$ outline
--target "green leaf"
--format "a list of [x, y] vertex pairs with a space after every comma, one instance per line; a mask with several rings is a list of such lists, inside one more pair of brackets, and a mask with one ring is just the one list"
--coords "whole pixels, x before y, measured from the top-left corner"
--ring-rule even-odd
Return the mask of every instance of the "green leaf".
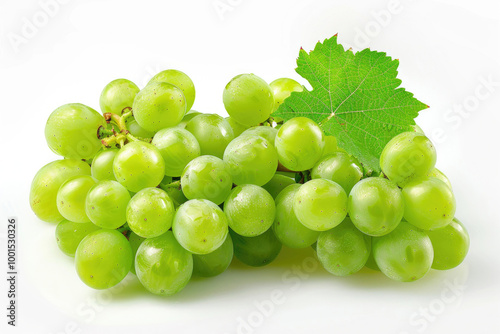
[[410, 125], [415, 124], [414, 118], [418, 116], [418, 111], [429, 107], [415, 98], [413, 94], [399, 87], [402, 81], [396, 78], [399, 60], [394, 60], [385, 53], [373, 51], [366, 49], [354, 54], [351, 50], [344, 50], [343, 46], [337, 43], [337, 35], [317, 44], [314, 50], [308, 53], [301, 49], [297, 63], [297, 73], [309, 81], [313, 89], [310, 91], [306, 89], [302, 92], [293, 92], [273, 115], [288, 120], [295, 117], [307, 117], [317, 122], [326, 134], [336, 136], [339, 146], [357, 158], [364, 166], [380, 172], [379, 157], [384, 147], [391, 138], [404, 131], [411, 131]]

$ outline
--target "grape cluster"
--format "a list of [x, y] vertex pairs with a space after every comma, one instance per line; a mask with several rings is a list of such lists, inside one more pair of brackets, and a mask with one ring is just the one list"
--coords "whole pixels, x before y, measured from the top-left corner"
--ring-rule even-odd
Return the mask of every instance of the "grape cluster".
[[293, 93], [302, 91], [304, 87], [292, 79], [282, 78], [268, 84], [256, 75], [244, 74], [235, 77], [225, 86], [223, 100], [229, 118], [190, 110], [195, 100], [195, 85], [185, 73], [168, 69], [158, 74], [141, 90], [129, 80], [119, 79], [107, 84], [99, 98], [102, 114], [83, 104], [66, 104], [55, 110], [46, 122], [45, 135], [49, 148], [65, 158], [46, 164], [35, 176], [31, 186], [30, 203], [35, 214], [42, 220], [58, 224], [55, 232], [58, 246], [66, 255], [74, 257], [77, 273], [84, 283], [95, 289], [106, 289], [118, 284], [131, 270], [147, 290], [155, 294], [170, 295], [182, 290], [193, 275], [208, 277], [220, 274], [228, 268], [234, 256], [247, 265], [264, 266], [276, 259], [283, 245], [292, 248], [314, 247], [318, 259], [327, 271], [337, 276], [351, 275], [366, 266], [398, 281], [413, 281], [421, 278], [432, 268], [441, 270], [454, 268], [462, 262], [468, 251], [469, 237], [462, 223], [455, 218], [455, 200], [449, 179], [435, 167], [436, 153], [434, 146], [418, 127], [398, 135], [387, 144], [380, 157], [381, 174], [366, 168], [338, 145], [335, 136], [326, 135], [318, 124], [306, 117], [296, 117], [287, 121], [269, 116]]

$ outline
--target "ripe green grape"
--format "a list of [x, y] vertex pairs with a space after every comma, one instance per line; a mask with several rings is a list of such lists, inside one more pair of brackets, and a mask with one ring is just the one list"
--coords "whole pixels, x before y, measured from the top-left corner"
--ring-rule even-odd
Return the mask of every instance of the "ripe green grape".
[[436, 151], [430, 140], [424, 135], [414, 132], [404, 132], [391, 139], [384, 148], [381, 154], [380, 159], [381, 169], [388, 178], [400, 186], [402, 186], [414, 179], [425, 176], [434, 168], [436, 161]]
[[91, 170], [88, 164], [80, 160], [72, 159], [67, 159], [63, 160], [57, 160], [47, 164], [38, 171], [32, 181], [30, 191], [29, 199], [31, 208], [37, 217], [41, 220], [52, 223], [57, 223], [63, 220], [63, 216], [59, 212], [57, 206], [57, 194], [60, 187], [63, 183], [69, 179], [77, 176], [90, 175]]
[[90, 220], [97, 226], [108, 229], [115, 229], [125, 224], [126, 222], [126, 209], [131, 197], [127, 189], [116, 181], [105, 180], [99, 182], [94, 186], [90, 190], [87, 194], [85, 202], [85, 207], [86, 213]]
[[181, 178], [182, 190], [187, 199], [207, 199], [218, 205], [222, 203], [226, 199], [230, 192], [232, 187], [233, 181], [224, 161], [216, 157], [205, 155], [194, 159], [187, 165], [182, 174]]
[[452, 185], [450, 181], [446, 175], [438, 169], [436, 167], [427, 174], [427, 177], [433, 177], [438, 179], [442, 181], [451, 189], [452, 189]]
[[92, 159], [102, 146], [101, 142], [97, 135], [98, 128], [102, 126], [107, 126], [103, 116], [93, 109], [82, 104], [73, 103], [61, 106], [51, 113], [47, 121], [45, 128], [45, 138], [50, 149], [57, 154], [66, 158], [83, 159]]
[[78, 223], [82, 223], [91, 222], [85, 211], [85, 199], [90, 189], [96, 184], [96, 180], [89, 176], [77, 176], [68, 180], [62, 184], [58, 191], [56, 201], [57, 199], [57, 207], [62, 216], [66, 219]]
[[239, 123], [231, 117], [227, 117], [225, 118], [230, 125], [233, 130], [234, 137], [238, 137], [242, 133], [249, 128], [249, 127], [240, 123]]
[[113, 113], [118, 115], [122, 115], [123, 110], [126, 108], [132, 108], [133, 103], [135, 98], [137, 94], [140, 90], [134, 83], [129, 80], [125, 79], [116, 79], [107, 84], [101, 93], [99, 102], [102, 113]]
[[325, 143], [323, 132], [313, 120], [305, 117], [297, 117], [291, 119], [285, 123], [279, 130], [276, 137], [275, 144], [277, 150], [279, 161], [287, 168], [294, 171], [301, 171], [310, 169], [315, 165], [322, 155]]
[[372, 248], [374, 258], [377, 265], [382, 272], [391, 279], [404, 282], [413, 281], [420, 279], [430, 270], [434, 255], [431, 241], [424, 231], [404, 221], [402, 221], [395, 230], [388, 234], [380, 237], [374, 237], [372, 240], [373, 243]]
[[341, 150], [338, 146], [336, 137], [332, 136], [325, 136], [324, 135], [325, 143], [323, 151], [321, 159], [322, 158], [327, 157], [327, 156], [340, 151]]
[[189, 121], [198, 115], [202, 114], [203, 113], [193, 110], [191, 110], [187, 112], [181, 121], [176, 127], [184, 129]]
[[131, 230], [138, 235], [145, 238], [151, 238], [156, 237], [166, 232], [171, 228], [173, 219], [175, 212], [174, 204], [166, 192], [157, 188], [145, 188], [135, 194], [129, 202], [126, 211], [126, 219]]
[[238, 185], [245, 184], [254, 184], [260, 186], [264, 185], [271, 180], [275, 173], [278, 165], [278, 158], [275, 148], [267, 140], [260, 136], [252, 135], [238, 136], [228, 145], [224, 154], [224, 161], [228, 167], [234, 183]]
[[207, 254], [213, 252], [223, 244], [228, 232], [228, 223], [227, 218], [223, 211], [214, 203], [204, 199], [199, 200], [195, 199], [182, 204], [178, 209], [173, 220], [172, 230], [178, 242], [188, 251], [195, 254]]
[[127, 127], [127, 130], [134, 136], [140, 138], [151, 138], [154, 136], [155, 132], [146, 130], [139, 125], [135, 119], [131, 119], [126, 123]]
[[393, 182], [384, 178], [376, 177], [371, 177], [360, 181], [353, 188], [348, 197], [348, 212], [351, 219], [355, 226], [362, 232], [368, 235], [375, 236], [381, 236], [389, 233], [397, 227], [403, 217], [404, 211], [404, 203], [401, 191]]
[[363, 168], [357, 161], [346, 153], [340, 152], [335, 152], [319, 160], [311, 171], [311, 176], [314, 180], [320, 178], [332, 180], [342, 186], [348, 195], [349, 194], [354, 185], [363, 178]]
[[468, 253], [470, 242], [470, 238], [468, 233], [463, 224], [455, 217], [452, 222], [443, 228], [427, 231], [426, 232], [430, 239], [434, 250], [434, 257], [432, 265], [432, 269], [444, 270], [448, 270], [456, 267], [462, 263]]
[[223, 92], [223, 100], [225, 108], [230, 117], [234, 118], [235, 121], [247, 126], [254, 126], [267, 120], [272, 112], [274, 107], [274, 97], [270, 86], [261, 78], [253, 74], [242, 74], [233, 78], [226, 86]]
[[[294, 80], [289, 78], [279, 78], [270, 83], [269, 87], [270, 86], [272, 90], [275, 102], [273, 112], [277, 110], [279, 106], [283, 104], [284, 100], [290, 96], [292, 92], [302, 92], [304, 88], [301, 84]], [[279, 121], [281, 120], [276, 120]]]
[[250, 266], [257, 267], [268, 265], [270, 263], [279, 255], [282, 245], [276, 237], [270, 228], [267, 232], [255, 237], [244, 237], [231, 230], [230, 233], [234, 247], [234, 255], [242, 262]]
[[423, 178], [415, 180], [409, 183], [403, 188], [402, 192], [405, 204], [404, 217], [408, 222], [422, 229], [427, 230], [442, 228], [451, 223], [454, 217], [456, 209], [455, 197], [451, 189], [442, 181], [436, 178], [431, 177], [429, 178]]
[[268, 126], [256, 126], [248, 129], [243, 132], [242, 135], [255, 135], [260, 136], [267, 140], [270, 144], [275, 145], [275, 140], [278, 130], [272, 127]]
[[138, 250], [135, 259], [135, 268], [138, 279], [145, 288], [152, 293], [166, 296], [175, 294], [184, 288], [190, 280], [193, 270], [193, 256], [178, 243], [171, 231], [169, 231], [164, 234], [157, 237], [144, 240]]
[[273, 223], [276, 211], [274, 199], [266, 190], [258, 186], [250, 184], [246, 184], [234, 188], [229, 195], [224, 204], [224, 212], [227, 216], [229, 227], [241, 236], [251, 237], [259, 235], [263, 233], [269, 229]]
[[180, 123], [186, 112], [186, 100], [180, 88], [171, 84], [164, 82], [154, 82], [149, 84], [138, 93], [133, 104], [133, 110], [135, 119], [140, 126], [147, 131], [156, 132], [163, 128], [175, 126]]
[[119, 232], [115, 230], [100, 229], [89, 234], [81, 241], [76, 251], [75, 258], [75, 263], [77, 272], [81, 280], [90, 287], [96, 289], [105, 289], [113, 287], [124, 279], [130, 270], [133, 260], [133, 255], [131, 247], [125, 236]]
[[137, 192], [144, 188], [157, 186], [163, 179], [165, 172], [165, 163], [160, 153], [156, 147], [148, 143], [137, 141], [125, 145], [117, 154], [113, 163], [113, 168], [114, 174], [117, 180], [130, 191]]
[[77, 248], [82, 239], [90, 233], [100, 229], [100, 228], [95, 225], [91, 223], [77, 223], [66, 220], [63, 220], [57, 225], [55, 233], [58, 247], [65, 254], [71, 257], [74, 257]]
[[293, 209], [294, 198], [296, 193], [301, 186], [300, 184], [292, 184], [285, 188], [276, 198], [276, 216], [273, 226], [273, 230], [277, 238], [282, 244], [291, 248], [304, 248], [310, 246], [315, 243], [319, 236], [320, 232], [312, 230], [306, 227], [299, 221], [294, 212]]
[[227, 146], [234, 138], [233, 130], [229, 123], [225, 119], [218, 115], [214, 114], [200, 114], [189, 121], [186, 126], [186, 130], [187, 130], [194, 135], [200, 145], [201, 155], [212, 155], [222, 159], [225, 150]]
[[107, 149], [100, 152], [96, 155], [92, 161], [91, 170], [91, 174], [95, 179], [100, 180], [116, 180], [113, 170], [113, 162], [115, 157], [119, 150], [117, 149]]
[[280, 192], [290, 185], [296, 183], [294, 178], [281, 174], [276, 173], [273, 177], [269, 182], [262, 186], [262, 188], [263, 188], [269, 192], [275, 200], [280, 193]]
[[194, 103], [196, 93], [194, 84], [188, 75], [178, 70], [173, 69], [169, 69], [158, 73], [151, 79], [148, 85], [154, 82], [165, 82], [176, 86], [181, 89], [185, 97], [187, 105], [187, 111], [190, 111]]
[[228, 234], [223, 244], [218, 248], [214, 251], [208, 254], [201, 255], [193, 254], [193, 274], [198, 276], [205, 277], [212, 277], [220, 274], [224, 272], [229, 266], [233, 258], [233, 245], [232, 240], [230, 235]]
[[361, 269], [367, 262], [371, 249], [371, 238], [359, 231], [347, 217], [340, 225], [333, 229], [326, 231], [320, 233], [317, 243], [317, 253], [319, 261], [327, 271], [336, 276], [347, 276], [353, 274]]
[[135, 265], [135, 258], [138, 250], [143, 241], [147, 239], [142, 237], [141, 237], [134, 233], [135, 232], [130, 231], [128, 238], [132, 251], [134, 261], [132, 263], [131, 269], [130, 271], [134, 274], [136, 274]]
[[314, 179], [307, 182], [300, 187], [294, 197], [293, 209], [295, 214], [301, 223], [306, 227], [315, 231], [325, 231], [338, 225], [343, 221], [347, 214], [347, 197], [346, 193], [342, 187], [333, 181], [324, 179]]

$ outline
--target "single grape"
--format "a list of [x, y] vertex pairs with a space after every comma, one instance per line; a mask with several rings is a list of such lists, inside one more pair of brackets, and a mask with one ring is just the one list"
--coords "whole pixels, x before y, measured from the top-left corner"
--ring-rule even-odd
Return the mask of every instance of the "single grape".
[[297, 117], [291, 119], [285, 123], [279, 130], [276, 137], [275, 144], [277, 151], [279, 160], [281, 164], [290, 170], [297, 171], [301, 171], [310, 169], [315, 165], [322, 155], [325, 143], [323, 132], [317, 124], [311, 119], [304, 117]]
[[300, 184], [292, 184], [285, 188], [276, 198], [276, 215], [273, 227], [274, 233], [279, 241], [284, 245], [291, 248], [304, 248], [310, 246], [315, 243], [319, 236], [320, 232], [311, 230], [303, 225], [297, 218], [293, 210], [293, 205], [295, 194], [301, 186]]
[[113, 287], [124, 279], [130, 270], [133, 260], [133, 256], [131, 247], [125, 236], [116, 230], [100, 229], [89, 234], [81, 241], [76, 251], [75, 258], [75, 263], [77, 272], [81, 280], [90, 287], [96, 289], [107, 289]]
[[268, 126], [256, 126], [248, 129], [243, 132], [242, 135], [255, 135], [260, 136], [267, 140], [270, 144], [275, 145], [275, 140], [278, 130], [272, 127]]
[[415, 180], [409, 183], [403, 188], [402, 192], [405, 204], [404, 217], [408, 222], [422, 229], [427, 230], [442, 228], [451, 223], [454, 217], [456, 209], [455, 197], [451, 189], [442, 181], [436, 178], [431, 177], [429, 178], [423, 178]]
[[100, 228], [95, 225], [91, 223], [77, 223], [66, 220], [63, 220], [57, 225], [55, 233], [58, 247], [65, 254], [71, 257], [75, 256], [76, 249], [83, 238], [90, 233], [100, 229]]
[[184, 203], [189, 200], [185, 197], [185, 196], [182, 190], [180, 183], [172, 184], [172, 178], [167, 176], [165, 176], [159, 186], [162, 189], [167, 193], [173, 202], [175, 209], [177, 209], [180, 205]]
[[255, 237], [244, 237], [231, 230], [230, 233], [234, 247], [234, 255], [242, 262], [250, 266], [257, 267], [268, 265], [270, 263], [279, 255], [282, 245], [276, 237], [270, 228], [267, 232]]
[[326, 231], [320, 233], [317, 243], [317, 253], [319, 261], [327, 271], [336, 276], [347, 276], [355, 273], [361, 269], [366, 263], [371, 250], [371, 238], [359, 231], [347, 217], [340, 225], [333, 229]]
[[152, 138], [155, 134], [155, 132], [146, 130], [139, 125], [135, 119], [131, 119], [126, 123], [127, 127], [127, 130], [134, 136], [138, 138]]
[[96, 225], [102, 228], [111, 229], [115, 229], [125, 224], [126, 222], [126, 209], [131, 196], [126, 188], [116, 181], [106, 180], [98, 182], [95, 186], [93, 186], [87, 194], [85, 202], [85, 207], [86, 213], [90, 220]]
[[166, 296], [175, 294], [184, 288], [190, 280], [193, 270], [193, 255], [180, 246], [170, 230], [163, 235], [153, 238], [147, 239], [140, 245], [135, 258], [135, 268], [138, 279], [145, 288], [152, 293]]
[[141, 237], [131, 231], [128, 237], [129, 242], [131, 247], [134, 261], [132, 262], [131, 271], [134, 274], [136, 274], [135, 265], [135, 258], [137, 253], [140, 246], [146, 239], [146, 238]]
[[229, 227], [241, 236], [251, 237], [259, 235], [263, 233], [269, 229], [273, 223], [276, 211], [274, 199], [266, 190], [256, 185], [246, 184], [234, 188], [229, 195], [224, 204], [224, 212], [227, 216]]
[[348, 195], [349, 194], [354, 185], [363, 178], [363, 168], [357, 161], [346, 153], [340, 152], [335, 152], [319, 160], [311, 171], [311, 176], [314, 180], [320, 178], [332, 180], [342, 186]]
[[100, 180], [112, 180], [116, 181], [113, 170], [113, 162], [115, 157], [119, 150], [117, 149], [107, 149], [100, 152], [96, 155], [92, 161], [91, 168], [91, 174], [95, 179]]
[[223, 211], [214, 203], [204, 199], [199, 200], [195, 199], [182, 204], [178, 209], [173, 220], [172, 230], [178, 242], [188, 251], [195, 254], [207, 254], [213, 252], [223, 244], [228, 232], [228, 223], [227, 218]]
[[154, 82], [165, 82], [176, 86], [181, 89], [185, 97], [187, 105], [187, 111], [191, 110], [191, 108], [194, 103], [196, 93], [194, 84], [188, 75], [178, 70], [173, 69], [169, 69], [158, 73], [151, 79], [148, 85]]
[[57, 194], [60, 187], [63, 183], [69, 179], [77, 176], [90, 175], [91, 171], [90, 166], [86, 163], [80, 160], [72, 159], [66, 159], [64, 160], [57, 160], [47, 164], [38, 171], [32, 181], [30, 191], [29, 199], [31, 208], [37, 217], [44, 221], [52, 223], [57, 223], [63, 220], [63, 216], [59, 212], [57, 206]]
[[397, 227], [403, 217], [404, 211], [404, 203], [401, 191], [393, 182], [383, 178], [375, 177], [371, 177], [360, 181], [353, 188], [348, 197], [348, 212], [351, 219], [355, 226], [362, 232], [371, 236], [381, 236], [389, 233]]
[[179, 128], [185, 129], [186, 126], [189, 121], [198, 115], [202, 114], [203, 113], [193, 110], [191, 110], [187, 112], [181, 121], [176, 127]]
[[427, 174], [427, 177], [433, 177], [438, 179], [442, 181], [451, 189], [452, 189], [452, 185], [450, 181], [446, 175], [438, 169], [436, 168], [435, 168]]
[[296, 183], [294, 178], [280, 174], [276, 173], [273, 177], [269, 182], [262, 186], [263, 188], [269, 192], [275, 200], [280, 193], [280, 192], [290, 185]]
[[123, 110], [126, 108], [132, 108], [133, 103], [135, 98], [137, 94], [140, 90], [134, 83], [129, 80], [125, 79], [116, 79], [107, 84], [101, 93], [99, 102], [102, 113], [113, 113], [118, 115], [122, 115]]
[[218, 205], [222, 203], [226, 199], [230, 192], [232, 187], [233, 181], [231, 176], [224, 161], [216, 157], [205, 155], [194, 159], [187, 165], [182, 174], [181, 179], [182, 190], [187, 199], [207, 199]]
[[238, 137], [242, 133], [249, 128], [249, 127], [240, 123], [239, 123], [231, 117], [227, 117], [225, 118], [230, 125], [233, 130], [234, 137]]
[[156, 147], [151, 144], [139, 141], [126, 144], [117, 154], [114, 160], [113, 165], [114, 174], [117, 180], [130, 191], [137, 192], [144, 188], [157, 186], [162, 180], [165, 173], [165, 163], [160, 153]]
[[394, 280], [403, 282], [414, 281], [420, 279], [430, 270], [433, 259], [433, 250], [431, 242], [425, 232], [404, 221], [402, 221], [395, 230], [388, 234], [380, 237], [374, 237], [372, 246], [373, 256], [378, 267], [385, 275]]
[[101, 142], [97, 135], [99, 127], [107, 125], [103, 116], [93, 109], [82, 104], [73, 103], [64, 105], [58, 108], [49, 116], [45, 128], [45, 138], [50, 149], [57, 154], [66, 158], [85, 159], [93, 158], [102, 146]]
[[340, 151], [344, 151], [338, 147], [336, 137], [332, 136], [324, 136], [325, 141], [324, 150], [323, 148], [322, 158], [327, 157], [327, 156]]
[[205, 277], [211, 277], [216, 276], [224, 272], [229, 266], [233, 258], [233, 245], [232, 240], [230, 235], [228, 234], [223, 244], [218, 248], [214, 251], [208, 254], [201, 255], [193, 254], [193, 274], [198, 276]]
[[404, 132], [391, 139], [384, 148], [381, 154], [380, 159], [381, 169], [388, 178], [400, 186], [403, 186], [413, 179], [425, 176], [434, 168], [436, 161], [436, 151], [430, 140], [425, 136], [419, 133], [413, 132]]
[[432, 243], [434, 251], [434, 257], [432, 265], [432, 269], [444, 270], [448, 270], [456, 267], [463, 262], [468, 252], [470, 243], [469, 235], [463, 224], [458, 219], [454, 218], [452, 222], [446, 226], [442, 228], [429, 231], [426, 231]]
[[254, 126], [267, 120], [272, 112], [274, 107], [274, 97], [270, 86], [261, 78], [253, 74], [242, 74], [233, 78], [226, 86], [223, 92], [223, 100], [225, 108], [230, 117], [234, 118], [235, 121], [247, 126]]
[[289, 78], [280, 78], [275, 80], [269, 84], [272, 90], [275, 102], [273, 112], [277, 110], [279, 106], [283, 104], [284, 100], [290, 96], [292, 92], [302, 92], [304, 88], [301, 84], [294, 80]]
[[225, 150], [227, 146], [234, 138], [233, 130], [227, 120], [216, 114], [200, 114], [191, 119], [186, 125], [186, 130], [193, 134], [200, 146], [201, 155], [212, 155], [222, 159]]
[[175, 126], [180, 123], [186, 112], [186, 100], [180, 88], [171, 84], [164, 82], [151, 82], [137, 94], [133, 104], [133, 110], [135, 119], [140, 126], [144, 129], [151, 132], [156, 132], [163, 128]]
[[173, 219], [175, 212], [174, 204], [166, 192], [157, 188], [145, 188], [134, 195], [128, 204], [126, 211], [126, 216], [128, 225], [133, 232], [142, 237], [147, 238], [151, 238], [156, 237], [166, 232], [171, 228]]
[[325, 231], [338, 225], [343, 221], [347, 214], [347, 195], [341, 186], [331, 180], [321, 179], [314, 179], [307, 182], [300, 187], [294, 197], [293, 210], [299, 221], [306, 227], [315, 231]]
[[91, 222], [85, 211], [85, 199], [90, 189], [96, 184], [96, 180], [90, 176], [77, 176], [68, 180], [62, 184], [58, 191], [56, 201], [57, 199], [57, 207], [62, 216], [66, 219], [78, 223], [82, 223]]
[[234, 183], [238, 185], [245, 184], [254, 184], [260, 186], [264, 185], [271, 180], [275, 173], [278, 165], [278, 158], [275, 148], [267, 140], [260, 136], [252, 135], [238, 136], [229, 144], [224, 153], [224, 161], [228, 167]]

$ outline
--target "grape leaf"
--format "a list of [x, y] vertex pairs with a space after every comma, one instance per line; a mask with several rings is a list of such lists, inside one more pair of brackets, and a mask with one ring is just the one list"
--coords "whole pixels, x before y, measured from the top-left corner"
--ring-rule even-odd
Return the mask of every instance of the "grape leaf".
[[337, 43], [337, 35], [320, 43], [319, 41], [314, 50], [308, 53], [301, 48], [297, 64], [296, 72], [309, 81], [313, 89], [292, 93], [272, 116], [279, 117], [286, 121], [294, 117], [307, 117], [317, 122], [326, 134], [336, 136], [339, 146], [357, 158], [363, 165], [376, 171], [380, 171], [379, 158], [384, 147], [391, 138], [404, 131], [410, 131], [418, 112], [429, 107], [415, 98], [413, 94], [400, 87], [401, 81], [396, 77], [399, 60], [394, 60], [385, 53], [367, 49], [354, 53], [350, 50], [344, 50], [343, 46]]

